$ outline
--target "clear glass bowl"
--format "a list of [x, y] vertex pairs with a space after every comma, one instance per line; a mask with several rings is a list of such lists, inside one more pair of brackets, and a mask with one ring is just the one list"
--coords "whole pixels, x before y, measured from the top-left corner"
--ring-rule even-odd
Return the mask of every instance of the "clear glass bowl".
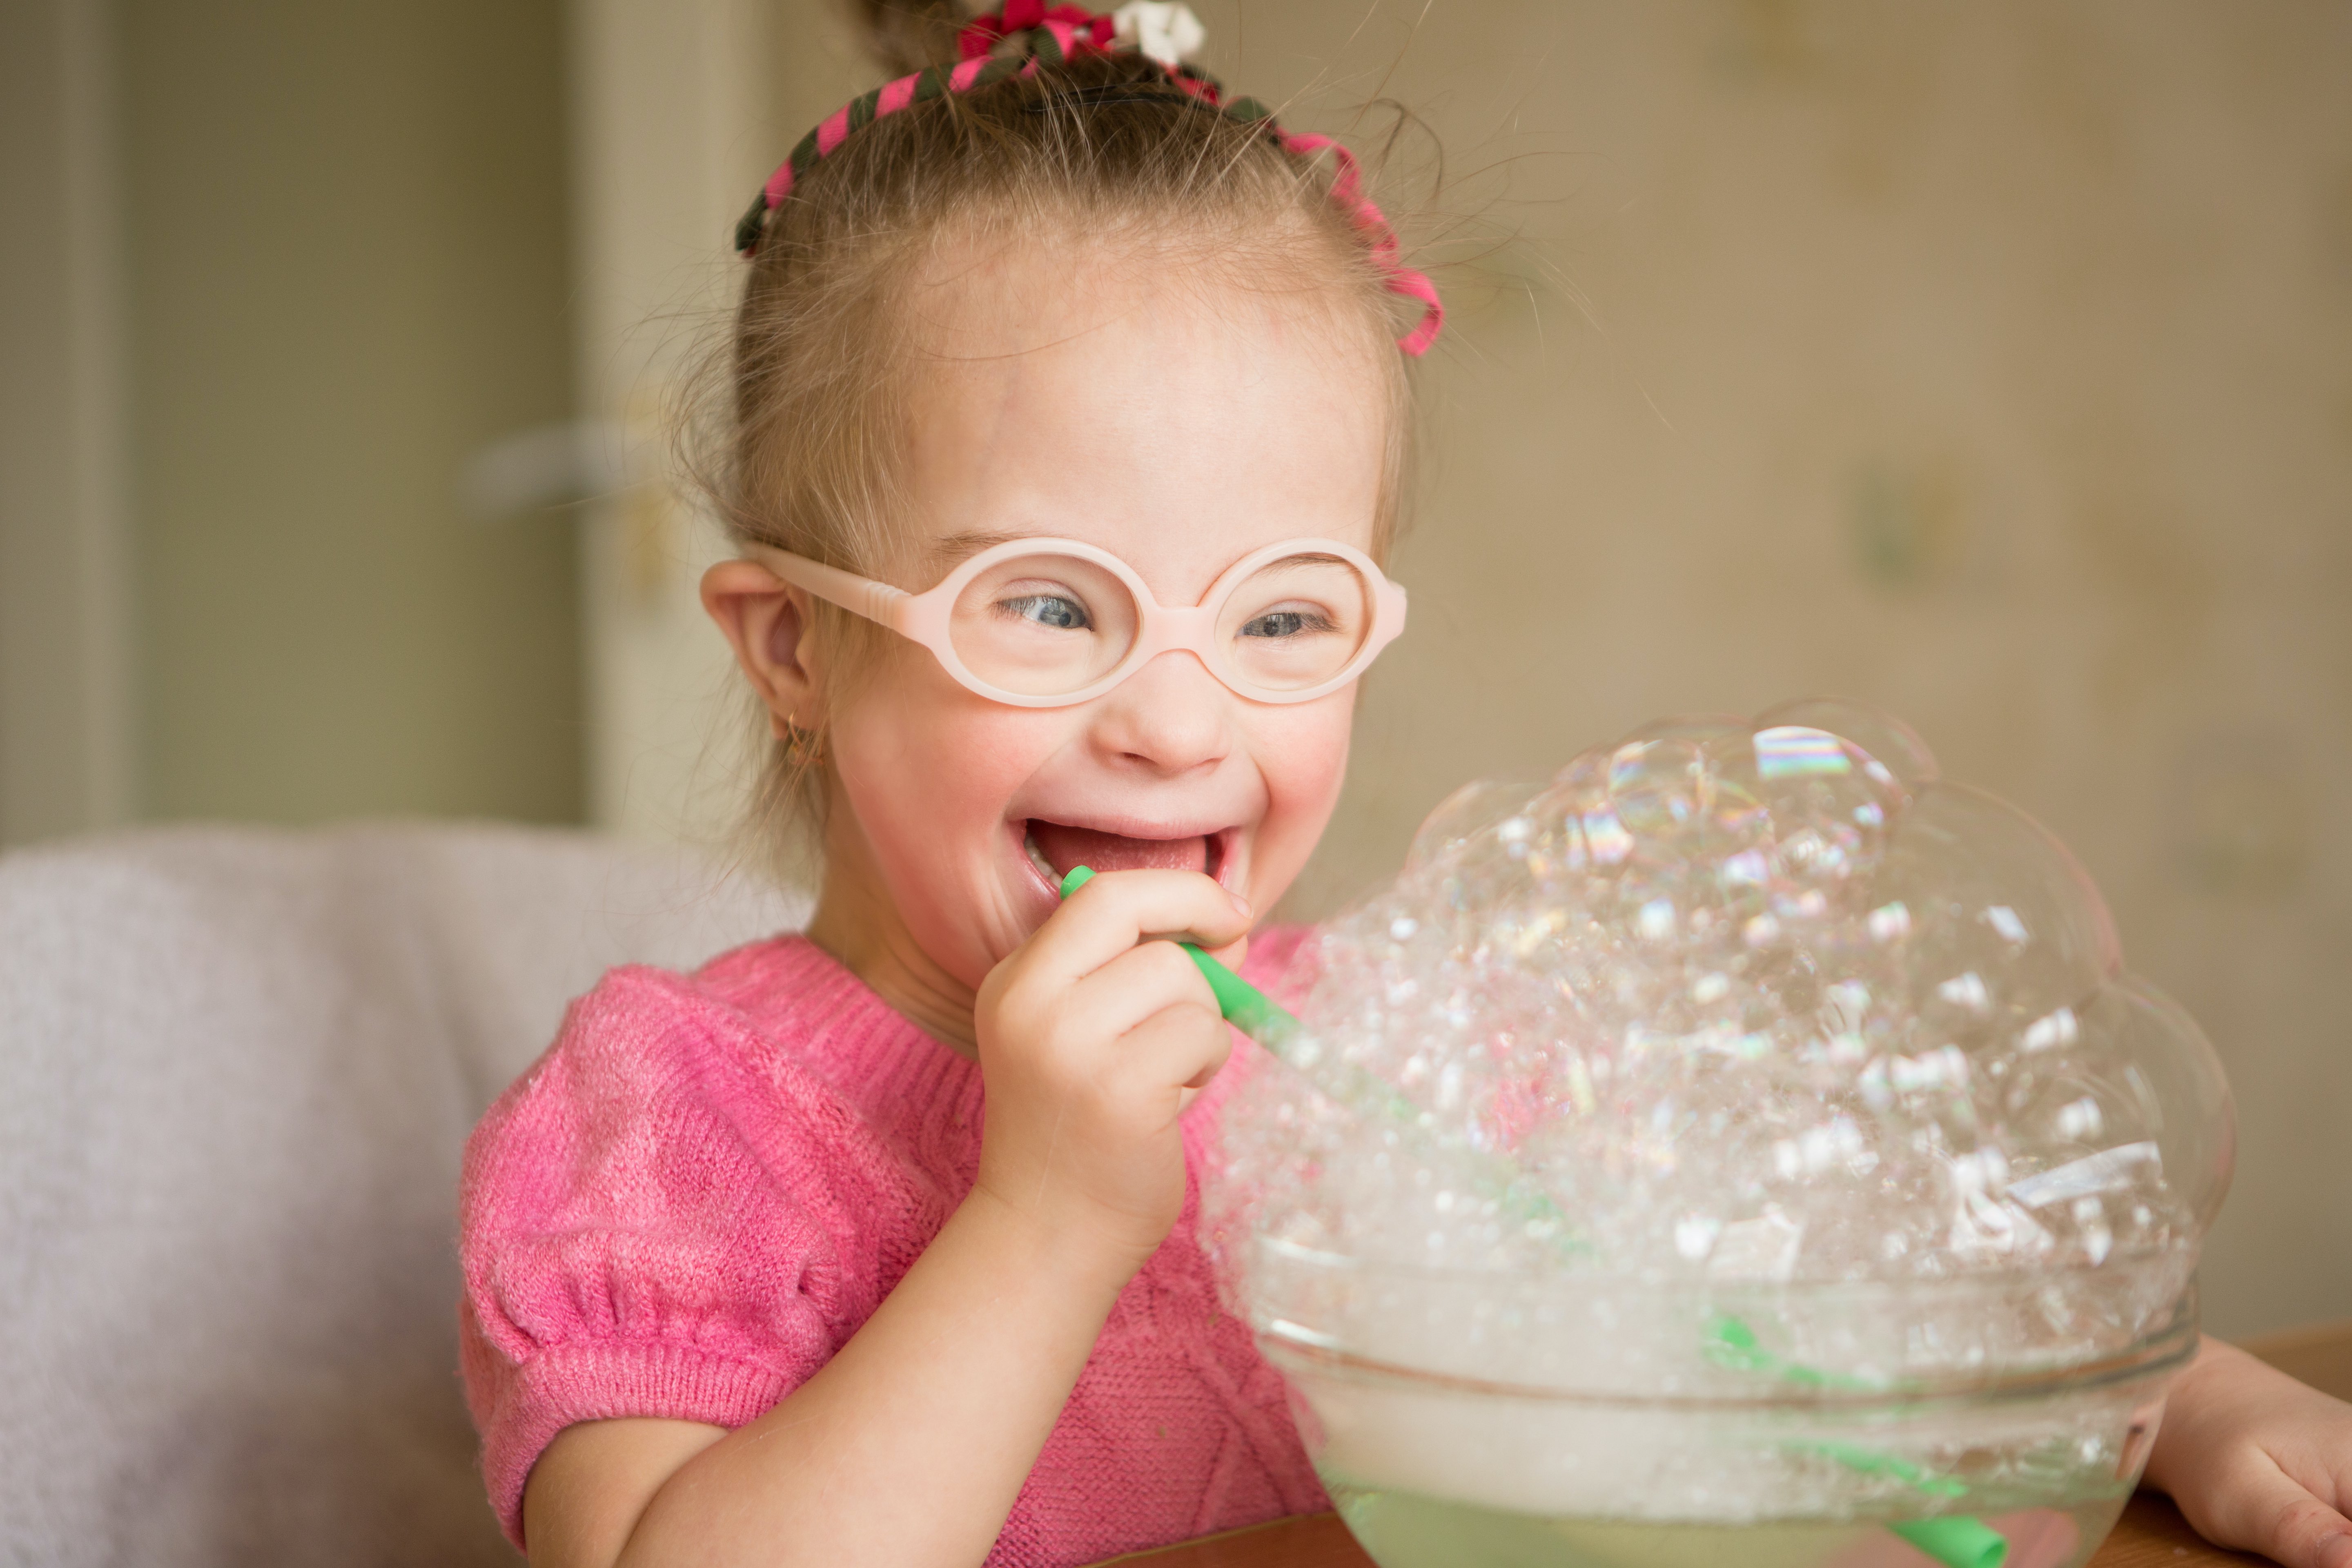
[[1979, 1278], [1945, 1282], [1664, 1291], [1570, 1273], [1503, 1277], [1376, 1265], [1255, 1237], [1244, 1288], [1263, 1352], [1286, 1378], [1309, 1455], [1349, 1528], [1381, 1568], [1916, 1568], [1937, 1562], [1981, 1568], [2079, 1568], [2108, 1532], [2146, 1464], [2169, 1380], [2197, 1346], [2196, 1299], [2176, 1259], [2112, 1260], [2095, 1297], [2117, 1304], [2103, 1341], [2074, 1321], [2063, 1336], [2021, 1329], [2045, 1319], [2047, 1279]]

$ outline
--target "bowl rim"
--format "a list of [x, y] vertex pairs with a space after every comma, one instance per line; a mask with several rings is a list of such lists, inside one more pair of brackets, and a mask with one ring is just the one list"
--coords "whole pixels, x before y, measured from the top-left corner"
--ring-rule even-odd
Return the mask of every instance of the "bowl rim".
[[[2120, 1349], [2077, 1360], [2032, 1362], [1927, 1377], [1895, 1378], [1860, 1388], [1847, 1383], [1801, 1383], [1759, 1373], [1755, 1394], [1604, 1389], [1484, 1378], [1407, 1365], [1349, 1349], [1342, 1340], [1273, 1311], [1250, 1310], [1248, 1318], [1262, 1351], [1277, 1365], [1305, 1363], [1325, 1375], [1491, 1398], [1574, 1403], [1631, 1410], [1748, 1411], [1783, 1410], [1884, 1412], [1941, 1405], [2027, 1402], [2169, 1375], [2192, 1359], [2200, 1344], [2199, 1293], [2193, 1273], [2163, 1320]], [[1708, 1307], [1755, 1306], [1769, 1299], [1847, 1297], [1895, 1289], [1891, 1282], [1836, 1282], [1821, 1286], [1716, 1292], [1703, 1299]], [[1483, 1278], [1477, 1271], [1391, 1268], [1262, 1237], [1301, 1261], [1468, 1281]], [[1992, 1281], [1957, 1279], [1948, 1283], [1963, 1289], [1979, 1286], [1990, 1295]], [[1657, 1289], [1654, 1295], [1692, 1300], [1691, 1291]], [[1506, 1274], [1500, 1279], [1538, 1281], [1542, 1276]]]
[[[1255, 1229], [1246, 1237], [1253, 1247], [1314, 1268], [1403, 1279], [1486, 1284], [1496, 1282], [1605, 1287], [1619, 1294], [1646, 1294], [1664, 1298], [1686, 1298], [1697, 1288], [1728, 1299], [1806, 1297], [1818, 1300], [1885, 1291], [2001, 1294], [2017, 1289], [2018, 1277], [1993, 1271], [1957, 1274], [1939, 1279], [1838, 1279], [1648, 1281], [1621, 1274], [1580, 1273], [1570, 1268], [1502, 1269], [1363, 1258], [1311, 1245]], [[2115, 1253], [2095, 1269], [2077, 1266], [2040, 1274], [2042, 1279], [2094, 1273], [2111, 1276], [2140, 1263], [2177, 1262], [2185, 1253], [2193, 1262], [2200, 1248], [2175, 1246]]]

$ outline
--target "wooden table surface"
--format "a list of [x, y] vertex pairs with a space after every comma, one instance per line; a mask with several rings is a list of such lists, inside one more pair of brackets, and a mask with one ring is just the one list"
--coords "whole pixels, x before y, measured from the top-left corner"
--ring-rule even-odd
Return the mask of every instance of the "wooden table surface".
[[[1126, 1568], [1374, 1568], [1335, 1514], [1326, 1513], [1289, 1520], [1116, 1560]], [[2090, 1568], [2207, 1568], [2225, 1564], [2264, 1564], [2268, 1560], [2218, 1549], [2202, 1542], [2167, 1498], [2144, 1491], [2132, 1499], [2115, 1531], [2092, 1559]], [[2248, 1342], [2246, 1348], [2290, 1374], [2340, 1397], [2352, 1398], [2352, 1321], [2306, 1329]]]

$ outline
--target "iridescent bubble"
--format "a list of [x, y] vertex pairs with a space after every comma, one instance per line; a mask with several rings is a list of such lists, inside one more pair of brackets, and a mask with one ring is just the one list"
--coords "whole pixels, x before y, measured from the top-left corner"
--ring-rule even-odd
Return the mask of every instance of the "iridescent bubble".
[[1723, 831], [1740, 837], [1757, 804], [1751, 780], [1726, 774], [1725, 763], [1740, 760], [1747, 729], [1743, 720], [1695, 717], [1665, 721], [1633, 732], [1612, 749], [1607, 761], [1606, 782], [1609, 804], [1627, 830], [1661, 852], [1710, 839]]
[[1914, 792], [1941, 777], [1938, 763], [1925, 742], [1904, 722], [1866, 704], [1837, 698], [1812, 698], [1783, 704], [1759, 714], [1752, 725], [1759, 732], [1790, 726], [1815, 729], [1834, 734], [1883, 768], [1906, 791]]
[[1874, 910], [1902, 910], [1902, 930], [1888, 944], [1900, 952], [1914, 1002], [1924, 1018], [1956, 1035], [1995, 1034], [2056, 1007], [2082, 1003], [2121, 972], [2120, 948], [2103, 899], [2080, 865], [2046, 829], [1999, 798], [1964, 785], [1940, 783], [1926, 785], [1899, 820], [1869, 892]]
[[1407, 853], [1407, 870], [1419, 869], [1455, 851], [1478, 834], [1520, 811], [1545, 787], [1541, 783], [1508, 780], [1479, 780], [1462, 785], [1433, 809], [1419, 828]]
[[2126, 973], [2083, 1009], [2084, 1036], [2095, 1058], [2119, 1068], [2146, 1117], [2149, 1135], [2159, 1148], [2168, 1190], [2186, 1208], [2190, 1225], [2200, 1233], [2215, 1217], [2227, 1193], [2234, 1164], [2234, 1126], [2231, 1094], [2218, 1058], [2200, 1026], [2178, 1003], [2141, 977]]

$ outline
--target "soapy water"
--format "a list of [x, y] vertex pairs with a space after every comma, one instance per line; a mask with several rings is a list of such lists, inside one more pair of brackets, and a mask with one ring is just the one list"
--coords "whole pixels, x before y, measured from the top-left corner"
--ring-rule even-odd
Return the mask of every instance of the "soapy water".
[[[1335, 1505], [1382, 1568], [1461, 1568], [1466, 1563], [1550, 1568], [1713, 1568], [1736, 1563], [1742, 1568], [1917, 1568], [1933, 1562], [1883, 1521], [1868, 1519], [1785, 1520], [1739, 1525], [1557, 1517], [1516, 1513], [1402, 1491], [1354, 1489], [1342, 1482], [1331, 1486]], [[2036, 1507], [1990, 1516], [1984, 1525], [2001, 1539], [2000, 1568], [2081, 1568], [2111, 1528], [2126, 1497], [2121, 1489], [2064, 1508]]]
[[[2184, 1012], [2124, 967], [2111, 919], [2089, 877], [2045, 829], [1991, 795], [1944, 780], [1925, 743], [1896, 721], [1859, 705], [1816, 700], [1743, 719], [1674, 720], [1579, 756], [1547, 783], [1479, 783], [1456, 793], [1422, 827], [1402, 875], [1302, 948], [1302, 1031], [1229, 1105], [1208, 1217], [1244, 1310], [1308, 1342], [1460, 1376], [1612, 1388], [1627, 1394], [1776, 1378], [1885, 1386], [1969, 1370], [2083, 1365], [2140, 1342], [2176, 1311], [2231, 1173], [2229, 1096], [2210, 1047]], [[1756, 1324], [1748, 1352], [1694, 1324], [1721, 1321], [1725, 1301]]]

